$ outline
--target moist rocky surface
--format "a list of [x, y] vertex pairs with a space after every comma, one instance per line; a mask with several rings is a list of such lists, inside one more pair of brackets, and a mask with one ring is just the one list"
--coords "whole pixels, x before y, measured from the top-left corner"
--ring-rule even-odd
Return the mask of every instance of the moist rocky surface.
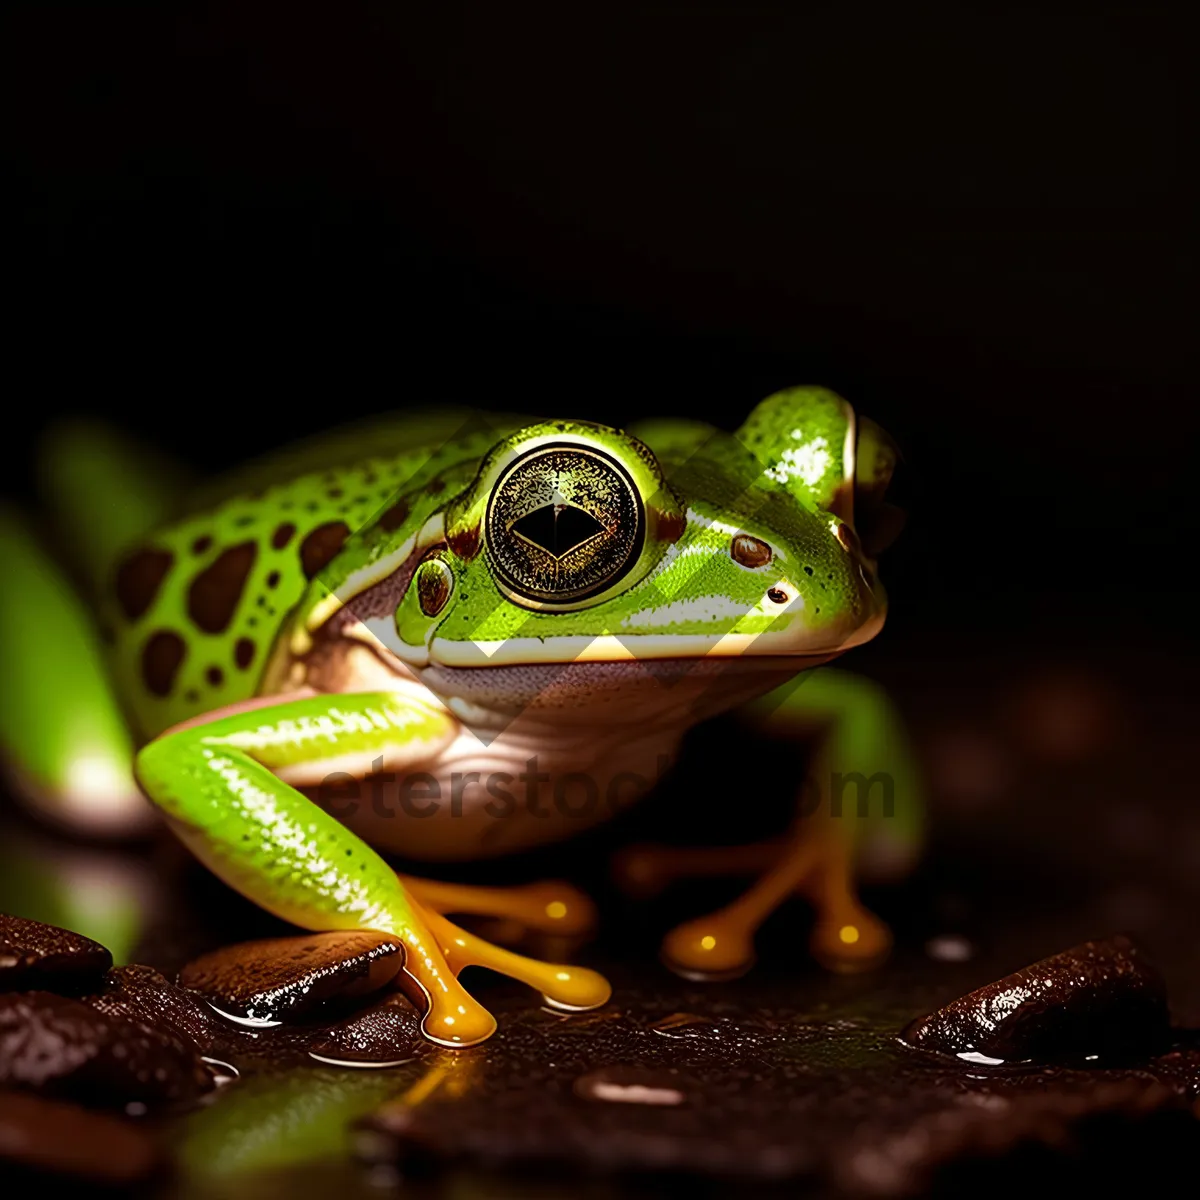
[[112, 956], [107, 948], [79, 934], [40, 922], [8, 914], [0, 914], [0, 991], [35, 989], [41, 987], [54, 989], [83, 987], [98, 980], [112, 964]]
[[[648, 805], [577, 845], [515, 862], [463, 868], [458, 876], [487, 882], [569, 875], [599, 898], [605, 926], [582, 959], [611, 975], [615, 999], [593, 1014], [554, 1014], [522, 987], [479, 972], [468, 983], [500, 1019], [496, 1037], [470, 1052], [443, 1052], [420, 1039], [417, 1013], [385, 980], [395, 960], [349, 941], [305, 951], [313, 938], [287, 929], [230, 895], [166, 842], [122, 871], [144, 871], [143, 892], [158, 897], [117, 959], [139, 963], [89, 975], [85, 985], [7, 991], [10, 1071], [0, 1102], [0, 1154], [25, 1171], [131, 1181], [164, 1196], [377, 1196], [398, 1187], [420, 1196], [726, 1195], [995, 1196], [1031, 1189], [1130, 1190], [1191, 1169], [1199, 1147], [1200, 965], [1194, 953], [1194, 915], [1200, 905], [1200, 817], [1186, 786], [1192, 723], [1173, 697], [1194, 695], [1196, 680], [1089, 668], [1023, 669], [1010, 658], [990, 664], [946, 653], [877, 672], [902, 700], [931, 781], [934, 832], [924, 868], [905, 884], [867, 894], [897, 932], [897, 953], [877, 972], [831, 976], [807, 959], [808, 914], [792, 903], [762, 931], [757, 966], [742, 979], [707, 986], [676, 979], [656, 959], [661, 931], [736, 894], [736, 880], [677, 883], [655, 898], [628, 899], [609, 883], [609, 856], [632, 841], [747, 841], [787, 820], [785, 787], [758, 788], [736, 809], [710, 802], [738, 730], [716, 726], [690, 742], [685, 763]], [[103, 1075], [102, 1028], [132, 1030], [130, 1045], [203, 1067], [208, 1085], [118, 1104], [133, 1071]], [[115, 1138], [112, 1162], [88, 1156], [98, 1143], [81, 1132], [77, 1165], [45, 1154], [48, 1104], [116, 1122], [144, 1149]], [[72, 886], [56, 844], [18, 822], [7, 845], [58, 887]], [[769, 782], [795, 773], [794, 750], [739, 740], [738, 761]], [[245, 1014], [262, 1006], [279, 1023], [263, 1028], [229, 1022], [215, 1010]], [[58, 1057], [28, 1053], [28, 1029], [57, 1037]], [[311, 977], [328, 989], [304, 1004], [279, 1003]], [[277, 939], [269, 967], [247, 954], [246, 940]], [[551, 957], [571, 948], [532, 938], [522, 948]]]

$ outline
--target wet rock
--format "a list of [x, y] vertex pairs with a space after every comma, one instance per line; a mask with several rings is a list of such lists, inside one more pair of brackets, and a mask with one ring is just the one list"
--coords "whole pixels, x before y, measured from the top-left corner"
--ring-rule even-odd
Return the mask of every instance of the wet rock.
[[404, 962], [404, 945], [397, 939], [371, 933], [353, 931], [254, 941], [226, 947], [191, 961], [180, 973], [179, 984], [203, 996], [220, 1012], [256, 1023], [277, 1021], [305, 1014], [333, 997], [348, 998], [366, 995], [383, 987], [397, 974]]
[[[1152, 1162], [1166, 1149], [1183, 1158], [1197, 1147], [1196, 1123], [1180, 1094], [1159, 1083], [1128, 1079], [1080, 1090], [1013, 1096], [975, 1096], [971, 1101], [921, 1116], [901, 1130], [880, 1128], [868, 1123], [835, 1162], [832, 1174], [842, 1192], [855, 1196], [905, 1197], [927, 1195], [934, 1182], [940, 1182], [939, 1195], [1018, 1195], [1034, 1188], [1038, 1194], [1077, 1193], [1103, 1176], [1108, 1185], [1103, 1194], [1126, 1194], [1115, 1182], [1139, 1152]], [[1110, 1174], [1104, 1171], [1104, 1141], [1118, 1128], [1125, 1145]], [[1090, 1171], [1078, 1162], [1087, 1151]], [[1044, 1152], [1059, 1151], [1057, 1163]], [[1163, 1130], [1171, 1135], [1164, 1145]]]
[[174, 1037], [206, 1053], [218, 1041], [228, 1037], [228, 1032], [209, 1007], [191, 993], [167, 980], [162, 974], [148, 966], [136, 964], [113, 969], [107, 973], [102, 989], [84, 998], [85, 1003], [102, 1014], [151, 1028]]
[[427, 1047], [420, 1030], [420, 1015], [408, 1000], [400, 994], [392, 994], [376, 1005], [330, 1026], [314, 1038], [307, 1051], [310, 1057], [325, 1064], [367, 1068], [395, 1066], [409, 1061], [426, 1051]]
[[33, 920], [0, 913], [0, 991], [44, 989], [59, 991], [72, 991], [95, 984], [112, 965], [112, 956], [105, 947], [81, 935]]
[[1084, 943], [1036, 963], [966, 995], [909, 1025], [902, 1036], [908, 1044], [983, 1065], [1019, 1062], [1075, 1061], [1102, 1064], [1129, 1060], [1163, 1051], [1169, 1039], [1169, 1019], [1164, 982], [1127, 937], [1117, 936], [1101, 941]]
[[154, 1141], [132, 1121], [20, 1092], [0, 1092], [0, 1160], [8, 1171], [15, 1167], [33, 1172], [69, 1176], [95, 1184], [125, 1187], [142, 1181], [152, 1174], [160, 1158]]
[[42, 1090], [51, 1094], [100, 1105], [119, 1107], [132, 1103], [155, 1105], [192, 1102], [213, 1085], [197, 1051], [167, 1033], [96, 1011], [83, 1002], [43, 992], [0, 994], [0, 1084]]

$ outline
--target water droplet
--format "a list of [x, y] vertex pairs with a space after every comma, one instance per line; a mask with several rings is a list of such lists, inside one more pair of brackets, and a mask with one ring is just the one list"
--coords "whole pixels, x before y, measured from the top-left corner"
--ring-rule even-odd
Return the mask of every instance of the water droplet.
[[715, 1021], [698, 1014], [686, 1012], [676, 1012], [653, 1023], [650, 1027], [652, 1031], [662, 1036], [674, 1038], [710, 1038], [717, 1028]]
[[240, 1073], [236, 1067], [226, 1062], [210, 1057], [202, 1056], [201, 1060], [208, 1069], [215, 1085], [221, 1087], [236, 1080], [240, 1077]]
[[318, 1052], [324, 1047], [309, 1049], [309, 1057], [315, 1061], [330, 1066], [357, 1069], [381, 1069], [397, 1067], [415, 1061], [414, 1057], [382, 1059], [377, 1055], [373, 1056], [367, 1053], [359, 1054], [355, 1052], [330, 1048], [327, 1053]]
[[594, 1071], [577, 1078], [573, 1085], [574, 1094], [582, 1099], [612, 1103], [638, 1104], [659, 1107], [673, 1107], [685, 1104], [688, 1095], [679, 1087], [680, 1081], [677, 1075], [635, 1067], [617, 1066]]
[[944, 962], [967, 962], [974, 956], [975, 948], [967, 938], [953, 934], [945, 934], [933, 937], [926, 942], [925, 949], [928, 956], [933, 959]]

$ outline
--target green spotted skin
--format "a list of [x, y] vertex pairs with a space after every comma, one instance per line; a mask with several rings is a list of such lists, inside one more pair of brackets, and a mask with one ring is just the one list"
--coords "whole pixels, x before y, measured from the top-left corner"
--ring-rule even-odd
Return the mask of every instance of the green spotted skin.
[[[105, 622], [113, 640], [113, 674], [137, 733], [143, 741], [180, 721], [254, 696], [283, 621], [316, 576], [341, 552], [352, 533], [372, 524], [402, 542], [435, 504], [458, 467], [471, 466], [516, 420], [497, 417], [481, 421], [456, 413], [440, 419], [421, 418], [369, 429], [315, 449], [315, 454], [287, 454], [230, 480], [209, 500], [193, 501], [187, 514], [163, 524], [120, 558], [103, 602]], [[314, 456], [324, 465], [312, 470]]]
[[[886, 790], [885, 821], [868, 804], [825, 830], [824, 916], [815, 933], [824, 949], [870, 956], [886, 939], [849, 893], [849, 860], [869, 843], [892, 864], [907, 862], [920, 835], [919, 779], [891, 705], [877, 689], [822, 666], [880, 629], [887, 605], [858, 516], [881, 515], [894, 456], [886, 437], [831, 391], [798, 387], [767, 398], [733, 434], [694, 421], [643, 421], [628, 432], [581, 420], [445, 411], [366, 425], [286, 451], [177, 501], [160, 476], [126, 489], [121, 455], [88, 457], [86, 436], [61, 448], [57, 478], [99, 599], [90, 609], [73, 598], [16, 517], [0, 523], [0, 542], [10, 574], [0, 632], [18, 662], [0, 681], [1, 747], [47, 810], [114, 825], [138, 784], [200, 861], [242, 894], [287, 921], [312, 930], [370, 929], [405, 939], [405, 973], [424, 994], [426, 1034], [443, 1045], [470, 1046], [490, 1035], [496, 1023], [457, 981], [463, 965], [487, 965], [533, 985], [550, 1001], [576, 1010], [605, 1003], [609, 985], [587, 969], [536, 963], [453, 932], [413, 880], [406, 886], [376, 849], [426, 861], [468, 861], [569, 836], [581, 826], [534, 804], [581, 778], [600, 796], [631, 780], [644, 792], [695, 722], [766, 695], [754, 718], [786, 732], [830, 728], [816, 760], [833, 808], [835, 778]], [[433, 820], [372, 804], [338, 810], [321, 791], [336, 776], [357, 785], [384, 763], [396, 779], [425, 778], [450, 800]], [[715, 937], [681, 929], [670, 954], [690, 971], [713, 947], [734, 966], [747, 960], [732, 924], [717, 922]], [[730, 796], [765, 785], [733, 755]], [[653, 663], [667, 658], [685, 665], [665, 688]], [[525, 809], [492, 783], [528, 783]], [[791, 895], [799, 880], [783, 875], [763, 895]], [[106, 665], [89, 624], [94, 612], [109, 644]], [[488, 797], [513, 802], [497, 816]]]

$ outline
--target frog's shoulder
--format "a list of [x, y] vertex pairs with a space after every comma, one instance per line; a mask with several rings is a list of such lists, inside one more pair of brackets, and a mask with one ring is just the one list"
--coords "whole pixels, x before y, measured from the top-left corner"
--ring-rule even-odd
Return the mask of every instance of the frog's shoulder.
[[373, 420], [278, 452], [191, 495], [176, 516], [119, 557], [100, 607], [111, 638], [116, 682], [140, 734], [148, 737], [177, 721], [254, 696], [277, 633], [313, 578], [335, 559], [358, 530], [371, 527], [391, 528], [398, 536], [466, 470], [499, 439], [520, 423], [520, 419], [447, 410], [408, 417]]

